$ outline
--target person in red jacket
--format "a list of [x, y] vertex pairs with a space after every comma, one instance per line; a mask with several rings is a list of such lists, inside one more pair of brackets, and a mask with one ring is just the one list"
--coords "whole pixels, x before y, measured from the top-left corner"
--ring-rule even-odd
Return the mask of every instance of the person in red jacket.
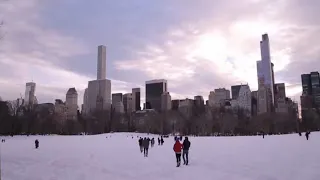
[[173, 147], [173, 149], [176, 155], [177, 167], [179, 167], [181, 162], [181, 157], [182, 145], [178, 139], [177, 139]]

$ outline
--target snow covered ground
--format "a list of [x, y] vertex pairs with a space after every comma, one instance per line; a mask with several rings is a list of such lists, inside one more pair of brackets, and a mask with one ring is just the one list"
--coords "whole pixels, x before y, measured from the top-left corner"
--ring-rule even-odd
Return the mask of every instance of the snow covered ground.
[[[320, 133], [312, 133], [308, 142], [304, 136], [300, 137], [296, 134], [290, 135], [267, 136], [263, 140], [261, 136], [251, 137], [190, 137], [191, 144], [190, 155], [190, 165], [177, 168], [173, 151], [173, 137], [166, 139], [163, 146], [156, 145], [149, 152], [149, 157], [145, 158], [139, 151], [136, 133], [133, 140], [128, 133], [116, 133], [100, 135], [88, 136], [26, 136], [6, 137], [6, 142], [1, 144], [1, 156], [2, 180], [130, 180], [229, 180], [320, 180]], [[40, 139], [40, 149], [34, 149], [34, 139]]]

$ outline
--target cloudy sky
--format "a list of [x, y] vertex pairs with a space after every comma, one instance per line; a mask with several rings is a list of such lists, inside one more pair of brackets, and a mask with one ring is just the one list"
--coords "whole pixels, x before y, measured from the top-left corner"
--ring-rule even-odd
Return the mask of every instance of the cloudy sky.
[[203, 95], [206, 100], [210, 90], [221, 87], [225, 87], [229, 89], [232, 84], [249, 83], [251, 90], [257, 90], [257, 82], [256, 61], [261, 59], [260, 55], [259, 42], [263, 33], [269, 33], [272, 61], [275, 65], [275, 75], [276, 83], [285, 82], [287, 86], [287, 95], [297, 99], [301, 92], [300, 74], [319, 70], [320, 60], [320, 22], [318, 8], [320, 4], [320, 0], [184, 0], [84, 0], [0, 0], [0, 20], [4, 21], [4, 25], [0, 30], [3, 37], [0, 43], [0, 96], [7, 101], [24, 95], [25, 83], [32, 80], [37, 83], [36, 95], [40, 102], [52, 102], [57, 98], [65, 99], [65, 94], [68, 88], [75, 86], [79, 93], [79, 103], [82, 103], [83, 92], [88, 81], [96, 78], [97, 45], [103, 44], [107, 46], [107, 78], [112, 80], [112, 92], [129, 92], [134, 87], [144, 88], [145, 80], [167, 78], [169, 91], [174, 98], [190, 98], [196, 95]]

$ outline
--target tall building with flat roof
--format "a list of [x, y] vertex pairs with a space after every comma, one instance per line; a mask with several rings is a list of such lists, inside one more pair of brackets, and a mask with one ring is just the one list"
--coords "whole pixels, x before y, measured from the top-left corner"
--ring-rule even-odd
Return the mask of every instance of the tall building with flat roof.
[[123, 94], [121, 93], [116, 93], [112, 94], [112, 107], [114, 108], [115, 112], [123, 113], [124, 111], [123, 96]]
[[77, 118], [78, 102], [78, 94], [75, 88], [69, 88], [69, 89], [66, 94], [66, 99], [67, 115], [67, 119], [70, 120], [76, 120]]
[[114, 105], [119, 102], [123, 102], [123, 94], [121, 93], [113, 93], [112, 96], [112, 104]]
[[141, 101], [141, 93], [140, 88], [133, 88], [132, 91], [132, 110], [135, 111], [140, 111], [141, 109], [140, 103]]
[[97, 80], [106, 79], [106, 46], [102, 45], [98, 46], [98, 52], [97, 63], [98, 61], [97, 66]]
[[302, 89], [302, 94], [305, 95], [312, 95], [312, 90], [311, 79], [311, 75], [309, 74], [303, 74], [301, 75]]
[[132, 93], [128, 93], [124, 94], [123, 98], [124, 112], [129, 113], [133, 112], [132, 111]]
[[172, 106], [171, 97], [169, 92], [164, 92], [161, 97], [161, 109], [162, 111], [166, 111], [171, 110]]
[[167, 89], [167, 80], [161, 79], [156, 80], [146, 81], [146, 108], [149, 108], [154, 109], [158, 111], [161, 111], [161, 98], [163, 93], [168, 92]]
[[111, 104], [111, 81], [107, 79], [103, 79], [101, 80], [97, 80], [89, 81], [88, 84], [88, 102], [89, 112], [91, 112], [91, 113], [95, 110], [110, 110]]
[[35, 103], [35, 95], [36, 87], [36, 83], [32, 82], [28, 82], [27, 84], [26, 82], [26, 88], [25, 92], [24, 105], [34, 105]]

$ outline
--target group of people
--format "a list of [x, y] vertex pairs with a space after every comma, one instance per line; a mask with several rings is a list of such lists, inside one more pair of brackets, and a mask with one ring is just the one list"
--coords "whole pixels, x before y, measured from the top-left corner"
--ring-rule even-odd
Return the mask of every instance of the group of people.
[[[140, 137], [138, 141], [140, 149], [140, 152], [144, 154], [144, 157], [148, 157], [149, 146], [153, 147], [155, 143], [155, 139], [153, 138], [150, 139], [149, 137], [143, 137], [145, 138]], [[163, 145], [164, 141], [162, 135], [161, 138], [158, 138], [158, 145]]]
[[175, 137], [175, 145], [174, 143], [173, 149], [175, 153], [176, 157], [177, 166], [178, 168], [181, 164], [181, 155], [182, 153], [184, 165], [188, 165], [189, 161], [189, 149], [191, 145], [191, 143], [186, 136], [182, 144], [181, 143], [182, 137], [178, 138], [179, 137]]
[[139, 143], [140, 150], [141, 154], [143, 151], [144, 157], [148, 157], [148, 152], [150, 144], [151, 144], [151, 147], [155, 146], [154, 145], [154, 138], [150, 139], [151, 138], [142, 138], [140, 137], [138, 141]]

